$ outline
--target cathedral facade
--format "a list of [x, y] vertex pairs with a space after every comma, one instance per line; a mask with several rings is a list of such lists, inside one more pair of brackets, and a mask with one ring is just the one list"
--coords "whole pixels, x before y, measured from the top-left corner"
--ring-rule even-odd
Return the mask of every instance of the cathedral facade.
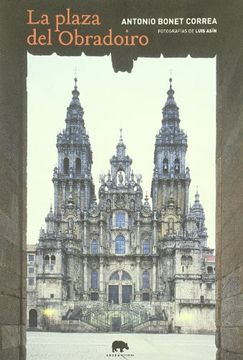
[[151, 187], [151, 205], [148, 196], [144, 197], [141, 185], [141, 176], [133, 173], [132, 160], [127, 154], [121, 132], [114, 154], [110, 160], [110, 169], [107, 175], [101, 175], [97, 200], [92, 175], [92, 156], [91, 145], [85, 127], [76, 79], [66, 117], [66, 127], [57, 137], [58, 166], [54, 168], [53, 178], [54, 192], [54, 203], [46, 217], [46, 229], [41, 229], [37, 245], [28, 250], [28, 276], [27, 283], [29, 327], [50, 330], [77, 331], [172, 332], [214, 332], [215, 282], [215, 270], [213, 250], [207, 246], [207, 233], [205, 225], [205, 215], [197, 191], [193, 205], [189, 208], [190, 171], [186, 165], [187, 137], [180, 127], [179, 109], [175, 101], [171, 78], [165, 106], [162, 111], [162, 125], [155, 140], [154, 159], [154, 168]]

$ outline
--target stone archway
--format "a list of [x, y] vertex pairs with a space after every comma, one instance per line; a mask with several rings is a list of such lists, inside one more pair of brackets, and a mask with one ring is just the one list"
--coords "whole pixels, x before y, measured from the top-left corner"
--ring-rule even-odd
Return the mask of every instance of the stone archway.
[[[223, 0], [219, 3], [203, 0], [203, 8], [197, 3], [184, 1], [177, 5], [159, 1], [148, 2], [147, 10], [134, 0], [133, 7], [142, 17], [149, 16], [158, 9], [163, 13], [176, 17], [181, 10], [184, 18], [195, 13], [205, 16], [217, 16], [220, 23], [220, 30], [216, 39], [206, 34], [200, 42], [192, 36], [182, 35], [179, 40], [171, 35], [163, 41], [156, 41], [154, 48], [150, 47], [148, 51], [133, 52], [128, 48], [130, 55], [126, 56], [117, 50], [112, 53], [114, 70], [131, 71], [134, 58], [141, 56], [158, 56], [162, 54], [166, 57], [179, 56], [184, 57], [189, 54], [194, 57], [218, 55], [217, 62], [217, 152], [216, 156], [217, 172], [217, 307], [216, 315], [218, 359], [241, 359], [243, 354], [242, 339], [242, 326], [240, 309], [242, 301], [242, 275], [243, 263], [242, 238], [243, 226], [242, 217], [243, 169], [242, 126], [243, 122], [242, 101], [243, 68], [242, 33], [242, 21], [241, 16], [243, 4], [235, 1], [229, 2]], [[26, 87], [26, 78], [27, 74], [25, 37], [26, 31], [26, 10], [30, 6], [26, 0], [20, 7], [17, 1], [2, 1], [0, 5], [1, 46], [0, 67], [2, 74], [0, 86], [0, 96], [1, 100], [0, 115], [2, 120], [0, 126], [1, 174], [7, 174], [1, 177], [0, 205], [1, 221], [1, 248], [6, 255], [11, 254], [13, 261], [8, 261], [9, 255], [2, 258], [1, 308], [0, 331], [7, 326], [9, 330], [0, 341], [0, 358], [25, 359], [25, 283], [26, 185], [26, 102], [27, 98]], [[54, 46], [50, 49], [37, 47], [28, 50], [38, 54], [49, 54], [55, 51], [63, 56], [67, 51]], [[102, 47], [98, 47], [95, 53], [93, 48], [86, 51], [88, 55], [111, 53], [109, 48], [106, 53]], [[96, 10], [103, 13], [109, 3], [105, 0], [97, 4]], [[47, 1], [41, 6], [44, 13], [47, 7], [57, 11], [53, 1]], [[74, 48], [69, 50], [68, 55], [80, 55], [81, 50]], [[113, 18], [115, 24], [120, 24], [119, 17], [124, 10], [122, 2], [121, 11], [117, 11], [117, 21]], [[106, 16], [104, 13], [103, 24], [109, 24], [108, 19], [111, 14], [108, 10]], [[64, 7], [73, 6], [73, 2], [67, 0]]]
[[34, 328], [37, 327], [37, 311], [35, 309], [31, 309], [29, 312], [29, 326], [30, 328]]

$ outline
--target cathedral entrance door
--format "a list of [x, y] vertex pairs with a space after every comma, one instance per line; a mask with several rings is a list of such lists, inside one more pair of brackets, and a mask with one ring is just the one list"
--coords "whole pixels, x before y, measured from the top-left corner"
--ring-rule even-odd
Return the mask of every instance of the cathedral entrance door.
[[119, 289], [118, 285], [109, 285], [109, 302], [113, 304], [119, 304]]
[[112, 320], [112, 331], [117, 332], [119, 332], [121, 329], [121, 317], [113, 317]]
[[131, 277], [128, 272], [120, 270], [119, 271], [115, 271], [110, 277], [109, 282], [110, 282], [108, 290], [109, 292], [108, 300], [109, 298], [109, 303], [114, 304], [129, 304], [132, 300], [133, 295], [132, 291], [133, 291], [132, 281]]
[[132, 298], [132, 285], [122, 285], [122, 303], [130, 303]]

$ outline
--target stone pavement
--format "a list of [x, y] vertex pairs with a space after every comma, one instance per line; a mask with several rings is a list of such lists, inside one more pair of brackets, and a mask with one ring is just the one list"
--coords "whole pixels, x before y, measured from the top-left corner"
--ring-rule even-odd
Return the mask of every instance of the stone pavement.
[[[92, 333], [88, 334], [72, 333], [53, 333], [27, 332], [27, 360], [93, 360], [118, 359], [147, 360], [215, 360], [216, 352], [213, 335], [206, 335], [148, 334], [122, 334], [118, 333], [106, 334], [96, 334]], [[118, 352], [112, 353], [111, 345], [114, 340], [122, 340], [128, 343], [129, 350], [125, 349], [123, 353]]]

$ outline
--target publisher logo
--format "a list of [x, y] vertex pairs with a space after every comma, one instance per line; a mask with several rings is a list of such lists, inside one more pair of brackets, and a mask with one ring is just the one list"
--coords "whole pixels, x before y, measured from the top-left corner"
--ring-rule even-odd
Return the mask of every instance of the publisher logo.
[[132, 357], [135, 355], [127, 352], [129, 350], [129, 346], [127, 342], [120, 340], [116, 340], [112, 342], [112, 344], [111, 348], [112, 352], [107, 354], [106, 353], [106, 357], [123, 357], [123, 355], [122, 353], [126, 352], [126, 354], [123, 354], [127, 357]]

